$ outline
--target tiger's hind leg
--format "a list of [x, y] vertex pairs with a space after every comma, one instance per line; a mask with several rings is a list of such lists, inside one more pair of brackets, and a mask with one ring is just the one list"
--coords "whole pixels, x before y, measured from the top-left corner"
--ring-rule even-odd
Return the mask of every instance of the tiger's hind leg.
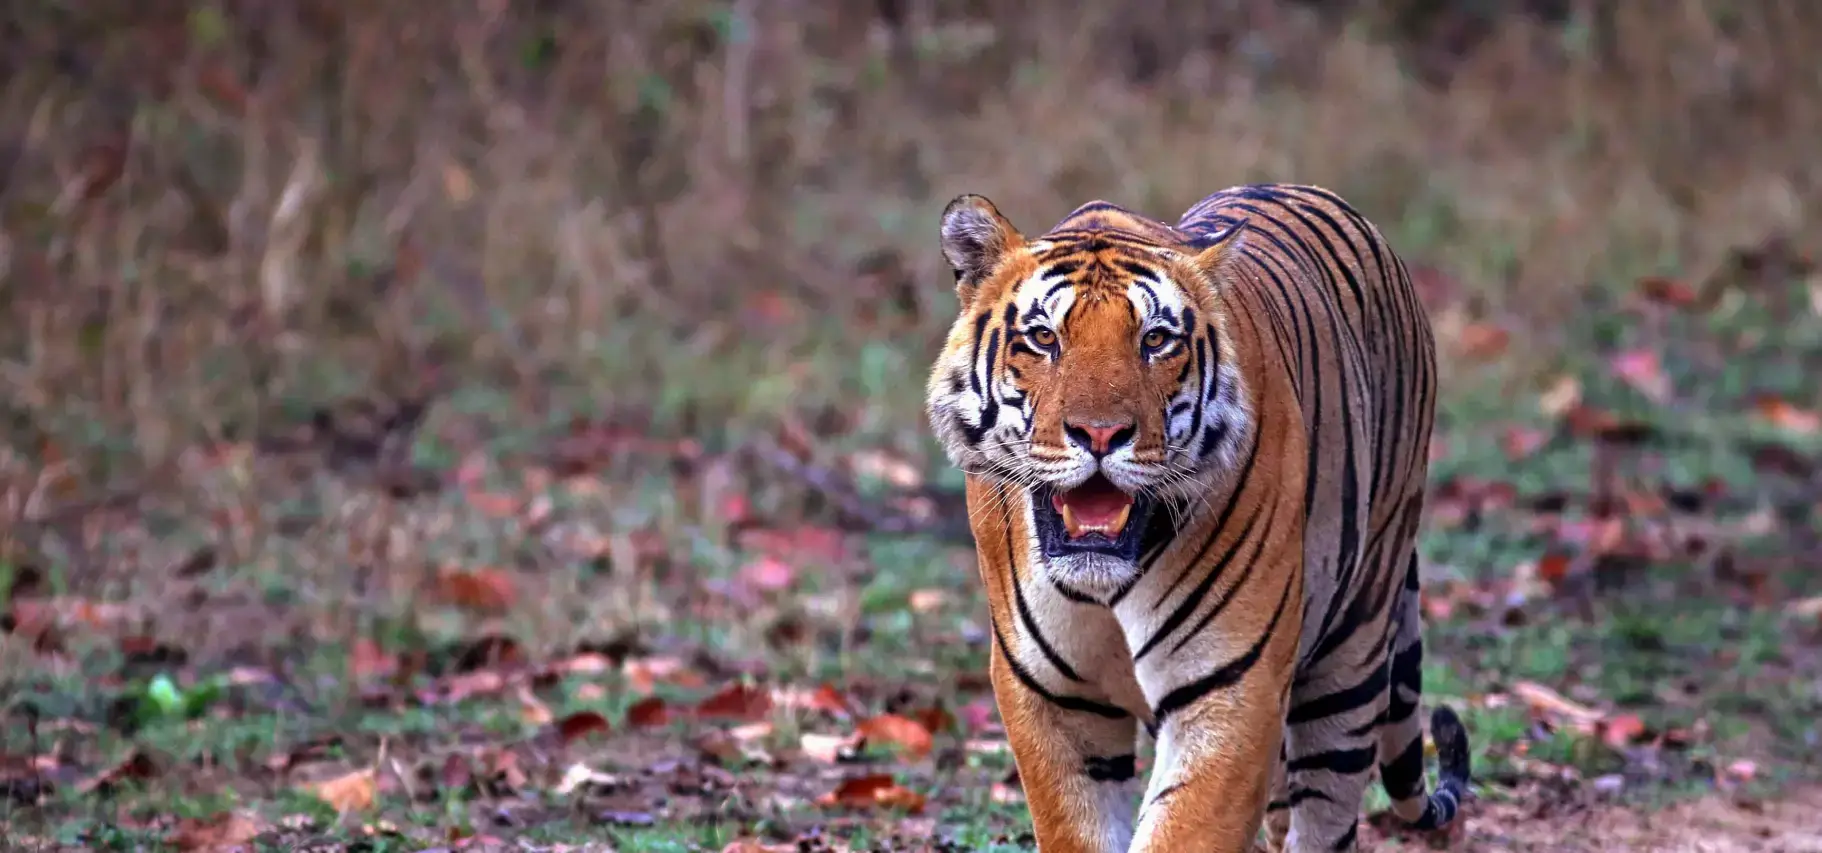
[[1266, 850], [1270, 853], [1280, 853], [1286, 850], [1286, 842], [1290, 827], [1291, 812], [1288, 802], [1288, 786], [1286, 772], [1287, 757], [1283, 743], [1273, 772], [1270, 800], [1267, 807], [1264, 824], [1266, 839]]
[[1431, 730], [1438, 747], [1440, 777], [1437, 792], [1427, 795], [1423, 769], [1423, 733], [1418, 714], [1421, 705], [1423, 652], [1417, 557], [1411, 554], [1396, 613], [1397, 624], [1390, 667], [1389, 706], [1381, 731], [1381, 778], [1395, 815], [1414, 829], [1429, 830], [1447, 826], [1456, 815], [1470, 776], [1470, 760], [1465, 729], [1451, 709], [1439, 705], [1433, 713]]

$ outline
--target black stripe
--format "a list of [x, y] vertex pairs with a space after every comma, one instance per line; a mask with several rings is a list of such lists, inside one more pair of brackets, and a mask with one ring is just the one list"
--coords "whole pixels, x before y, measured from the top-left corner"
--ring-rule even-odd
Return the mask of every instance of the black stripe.
[[1357, 841], [1358, 823], [1357, 817], [1348, 827], [1344, 833], [1337, 840], [1331, 849], [1335, 851], [1348, 851], [1353, 849]]
[[1286, 717], [1287, 724], [1296, 725], [1326, 719], [1355, 711], [1371, 704], [1386, 690], [1388, 679], [1388, 667], [1383, 665], [1370, 666], [1367, 676], [1353, 686], [1294, 705]]
[[1108, 757], [1088, 756], [1084, 762], [1084, 771], [1091, 780], [1099, 782], [1122, 782], [1130, 780], [1136, 776], [1136, 757], [1133, 753]]
[[[1009, 669], [1025, 688], [1049, 703], [1065, 710], [1076, 711], [1116, 720], [1130, 718], [1130, 714], [1116, 706], [1080, 697], [1053, 693], [1039, 683], [1012, 650], [998, 622], [990, 619], [995, 640]], [[1006, 534], [1008, 581], [1016, 585], [1018, 581], [1015, 563], [1016, 559], [1013, 547], [1011, 510], [1009, 506], [1002, 509]]]
[[1067, 680], [1079, 683], [1084, 682], [1075, 669], [1061, 657], [1041, 631], [1030, 611], [1027, 600], [1023, 592], [1023, 585], [1015, 576], [1011, 579], [1014, 595], [1014, 600], [1018, 616], [1026, 631], [1046, 660]]
[[[1195, 611], [1242, 547], [1250, 542], [1256, 524], [1269, 508], [1275, 517], [1275, 504], [1260, 502], [1244, 524], [1239, 534], [1217, 563], [1206, 570], [1201, 581], [1182, 599], [1161, 624], [1133, 655], [1133, 662], [1138, 662], [1178, 629]], [[1248, 561], [1241, 577], [1233, 586], [1236, 591], [1257, 564], [1257, 559]], [[1255, 556], [1264, 547], [1263, 540], [1253, 549]], [[1197, 567], [1203, 564], [1199, 558], [1190, 564]], [[1222, 603], [1233, 597], [1231, 590]], [[1230, 501], [1230, 507], [1239, 501]], [[1270, 517], [1266, 523], [1269, 529]]]
[[1287, 764], [1287, 772], [1293, 773], [1327, 771], [1342, 775], [1351, 775], [1365, 772], [1373, 766], [1376, 749], [1372, 746], [1358, 748], [1329, 750], [1293, 759]]
[[1172, 690], [1162, 698], [1154, 709], [1153, 717], [1161, 727], [1171, 714], [1193, 704], [1211, 692], [1238, 683], [1258, 663], [1266, 646], [1273, 637], [1289, 602], [1293, 579], [1287, 578], [1278, 604], [1270, 621], [1252, 648], [1238, 658], [1195, 681]]
[[[1150, 606], [1153, 611], [1160, 608], [1185, 580], [1189, 578], [1197, 568], [1203, 565], [1210, 550], [1226, 527], [1239, 503], [1243, 490], [1242, 486], [1248, 482], [1255, 463], [1260, 445], [1259, 431], [1254, 429], [1249, 454], [1242, 466], [1220, 514], [1213, 523], [1201, 545], [1193, 557], [1183, 562], [1183, 569]], [[1148, 564], [1144, 567], [1148, 572], [1152, 565]]]

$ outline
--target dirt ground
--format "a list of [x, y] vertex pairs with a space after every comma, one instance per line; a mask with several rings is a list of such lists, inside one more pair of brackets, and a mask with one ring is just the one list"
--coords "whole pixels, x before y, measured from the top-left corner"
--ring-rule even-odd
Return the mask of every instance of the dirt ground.
[[[1644, 851], [1676, 853], [1822, 853], [1822, 786], [1805, 786], [1776, 801], [1740, 802], [1714, 795], [1653, 812], [1609, 806], [1539, 817], [1533, 807], [1516, 803], [1480, 803], [1468, 815], [1460, 837], [1445, 849], [1465, 851]], [[1428, 849], [1422, 843], [1384, 841], [1376, 848], [1387, 853]]]

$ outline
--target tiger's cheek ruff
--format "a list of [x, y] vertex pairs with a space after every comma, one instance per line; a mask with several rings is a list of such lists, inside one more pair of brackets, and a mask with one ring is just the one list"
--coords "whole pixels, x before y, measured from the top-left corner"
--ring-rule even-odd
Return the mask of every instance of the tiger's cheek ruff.
[[1032, 397], [1022, 389], [1017, 371], [1006, 366], [1005, 328], [992, 325], [992, 316], [984, 311], [971, 321], [974, 335], [970, 344], [960, 323], [927, 389], [927, 408], [930, 424], [951, 463], [965, 471], [1002, 476], [1016, 476], [1022, 469], [1032, 427]]

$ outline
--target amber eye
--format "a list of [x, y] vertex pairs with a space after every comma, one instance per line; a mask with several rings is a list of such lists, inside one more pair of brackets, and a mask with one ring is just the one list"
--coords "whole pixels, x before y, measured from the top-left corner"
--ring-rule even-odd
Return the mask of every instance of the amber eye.
[[1164, 346], [1168, 341], [1170, 337], [1166, 331], [1161, 329], [1155, 329], [1146, 333], [1142, 340], [1144, 347], [1149, 350], [1155, 350]]
[[1048, 328], [1038, 327], [1030, 330], [1026, 333], [1029, 338], [1040, 347], [1049, 348], [1055, 345], [1057, 340], [1056, 332]]

